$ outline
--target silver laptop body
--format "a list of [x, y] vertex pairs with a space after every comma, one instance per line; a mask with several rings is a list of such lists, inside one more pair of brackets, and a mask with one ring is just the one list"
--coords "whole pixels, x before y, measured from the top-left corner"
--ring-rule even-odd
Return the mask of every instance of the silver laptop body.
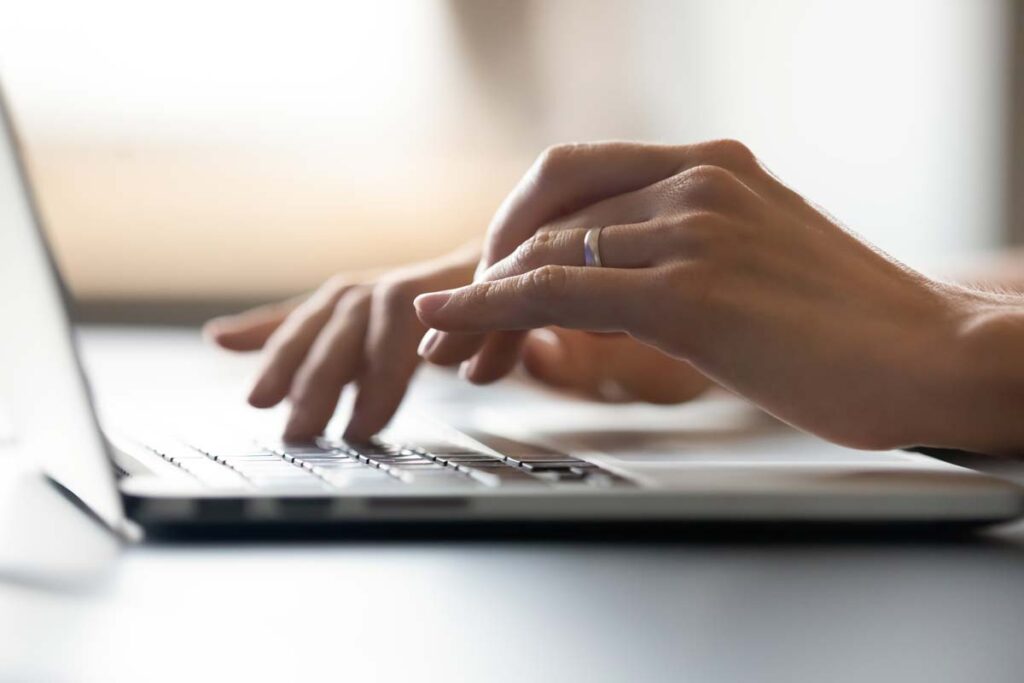
[[[1021, 490], [1008, 483], [917, 454], [855, 452], [800, 435], [761, 416], [758, 423], [777, 426], [769, 435], [744, 440], [706, 427], [714, 422], [697, 407], [676, 412], [644, 408], [570, 407], [539, 392], [503, 394], [498, 388], [471, 410], [445, 411], [444, 392], [410, 403], [425, 419], [401, 419], [377, 441], [361, 445], [327, 437], [310, 444], [289, 444], [224, 429], [223, 433], [188, 431], [189, 406], [180, 406], [181, 429], [164, 434], [133, 429], [102, 432], [77, 353], [61, 280], [41, 227], [7, 107], [0, 96], [3, 124], [0, 136], [0, 298], [4, 329], [0, 333], [0, 422], [6, 422], [21, 455], [38, 459], [48, 476], [111, 527], [122, 531], [235, 525], [508, 522], [813, 522], [981, 524], [1014, 518], [1022, 509]], [[466, 389], [433, 371], [426, 380], [456, 398]], [[459, 424], [434, 421], [430, 417], [449, 413]]]

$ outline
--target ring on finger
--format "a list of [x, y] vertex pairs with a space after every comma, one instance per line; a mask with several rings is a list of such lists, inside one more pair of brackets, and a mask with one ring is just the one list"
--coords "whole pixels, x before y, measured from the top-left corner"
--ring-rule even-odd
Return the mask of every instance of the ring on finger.
[[602, 263], [600, 251], [600, 238], [602, 227], [588, 229], [585, 234], [583, 242], [584, 250], [584, 262], [587, 267], [601, 267]]

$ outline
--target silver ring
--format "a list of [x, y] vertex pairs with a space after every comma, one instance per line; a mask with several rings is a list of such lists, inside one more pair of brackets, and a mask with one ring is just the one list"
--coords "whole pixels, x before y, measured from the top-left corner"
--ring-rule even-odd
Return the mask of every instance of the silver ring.
[[591, 228], [586, 231], [584, 238], [584, 261], [586, 266], [591, 266], [602, 267], [602, 262], [600, 252], [600, 235], [603, 228], [600, 227], [596, 228]]

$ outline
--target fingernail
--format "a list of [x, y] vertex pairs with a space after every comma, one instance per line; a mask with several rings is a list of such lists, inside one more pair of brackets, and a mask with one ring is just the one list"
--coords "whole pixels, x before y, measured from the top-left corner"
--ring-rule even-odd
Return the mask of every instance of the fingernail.
[[206, 322], [201, 329], [201, 336], [204, 341], [216, 341], [217, 337], [221, 331], [221, 326], [220, 319], [214, 319]]
[[461, 379], [466, 380], [470, 380], [470, 375], [476, 358], [467, 360], [460, 364], [458, 374]]
[[429, 329], [420, 342], [417, 352], [420, 357], [426, 358], [436, 345], [440, 338], [439, 332], [435, 329]]
[[439, 310], [448, 302], [451, 297], [451, 291], [435, 292], [422, 294], [415, 299], [414, 304], [419, 316], [434, 314]]
[[529, 332], [529, 341], [535, 341], [554, 351], [561, 353], [563, 349], [561, 342], [557, 334], [550, 329], [546, 328], [538, 328]]
[[247, 395], [247, 403], [256, 407], [261, 407], [265, 401], [264, 395], [265, 391], [264, 387], [264, 383], [261, 378], [257, 378], [249, 388]]

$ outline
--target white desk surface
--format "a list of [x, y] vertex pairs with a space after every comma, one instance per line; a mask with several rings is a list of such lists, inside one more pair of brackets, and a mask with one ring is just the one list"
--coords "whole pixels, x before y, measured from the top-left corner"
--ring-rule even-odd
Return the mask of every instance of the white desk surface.
[[[0, 449], [0, 680], [225, 680], [664, 681], [1024, 681], [1024, 536], [1014, 525], [956, 543], [925, 540], [762, 543], [751, 540], [570, 541], [344, 540], [253, 544], [146, 544], [121, 546], [7, 453]], [[239, 384], [252, 359], [227, 359], [197, 346], [193, 332], [89, 330], [84, 339], [101, 398], [110, 406], [180, 400], [191, 380], [205, 378], [214, 389], [193, 402], [224, 404], [241, 396]]]

